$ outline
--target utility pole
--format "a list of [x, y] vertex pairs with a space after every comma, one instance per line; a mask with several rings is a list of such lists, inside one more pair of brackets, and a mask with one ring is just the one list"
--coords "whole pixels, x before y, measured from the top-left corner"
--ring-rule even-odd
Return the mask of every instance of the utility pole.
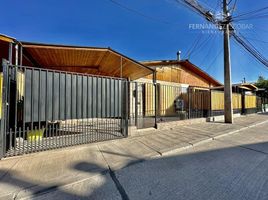
[[223, 0], [223, 5], [224, 29], [224, 78], [224, 105], [225, 113], [224, 111], [225, 119], [225, 123], [233, 123], [233, 114], [232, 95], [232, 89], [231, 74], [231, 70], [230, 51], [230, 24], [228, 7], [227, 0]]

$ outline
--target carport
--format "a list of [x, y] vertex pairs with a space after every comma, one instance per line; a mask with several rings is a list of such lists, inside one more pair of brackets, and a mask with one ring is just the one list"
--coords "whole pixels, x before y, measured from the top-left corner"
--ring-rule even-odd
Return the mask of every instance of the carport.
[[3, 57], [2, 70], [2, 104], [1, 127], [1, 152], [0, 157], [19, 155], [23, 154], [81, 144], [125, 137], [128, 135], [129, 81], [143, 77], [154, 72], [153, 70], [130, 58], [109, 48], [90, 47], [47, 44], [24, 42], [2, 35], [0, 38], [1, 43], [0, 46]]

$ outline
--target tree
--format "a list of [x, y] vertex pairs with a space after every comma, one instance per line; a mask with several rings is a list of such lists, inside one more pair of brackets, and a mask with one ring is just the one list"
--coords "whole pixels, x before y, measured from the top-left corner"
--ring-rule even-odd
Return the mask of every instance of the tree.
[[268, 79], [266, 79], [262, 76], [259, 76], [259, 77], [255, 85], [259, 88], [263, 88], [267, 90], [268, 90]]

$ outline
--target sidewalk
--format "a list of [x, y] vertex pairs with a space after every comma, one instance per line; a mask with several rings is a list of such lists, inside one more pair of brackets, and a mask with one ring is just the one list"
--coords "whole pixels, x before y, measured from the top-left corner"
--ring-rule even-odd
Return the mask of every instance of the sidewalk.
[[71, 147], [67, 148], [43, 152], [5, 159], [0, 161], [0, 199], [11, 199], [24, 197], [32, 194], [36, 194], [51, 191], [63, 185], [67, 185], [71, 183], [97, 177], [100, 174], [113, 171], [125, 167], [134, 163], [143, 161], [150, 158], [164, 155], [173, 151], [177, 151], [188, 148], [224, 135], [233, 133], [259, 124], [268, 122], [268, 115], [251, 115], [244, 117], [236, 118], [233, 125], [220, 122], [212, 123], [204, 123], [187, 125], [165, 130], [152, 130], [140, 132], [139, 136], [117, 140]]

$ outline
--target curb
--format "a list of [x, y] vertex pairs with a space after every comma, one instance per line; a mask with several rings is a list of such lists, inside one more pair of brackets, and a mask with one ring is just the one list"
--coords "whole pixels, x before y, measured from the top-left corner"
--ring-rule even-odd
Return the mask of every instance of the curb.
[[[174, 149], [161, 152], [162, 154], [160, 156], [164, 156], [174, 153], [177, 153], [190, 148], [193, 147], [198, 146], [203, 144], [220, 138], [226, 136], [234, 134], [244, 130], [258, 126], [263, 124], [268, 123], [268, 120], [265, 120], [265, 121], [250, 125], [236, 130], [221, 134], [221, 135], [216, 136], [196, 142], [197, 143], [190, 144], [180, 148], [176, 148]], [[156, 157], [160, 157], [159, 156], [158, 154], [157, 156], [153, 156], [152, 158]]]

